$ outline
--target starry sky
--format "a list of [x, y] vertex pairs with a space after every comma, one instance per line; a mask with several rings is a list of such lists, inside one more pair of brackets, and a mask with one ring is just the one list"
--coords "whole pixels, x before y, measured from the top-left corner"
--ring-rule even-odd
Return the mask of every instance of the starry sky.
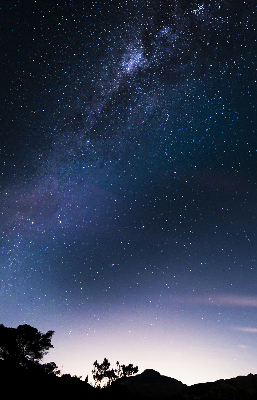
[[114, 366], [116, 361], [138, 365], [140, 372], [149, 367], [188, 384], [209, 381], [257, 372], [257, 300], [256, 231], [257, 165], [256, 64], [257, 6], [254, 0], [220, 1], [157, 0], [37, 1], [9, 0], [0, 6], [1, 23], [0, 156], [1, 164], [0, 193], [1, 217], [0, 310], [1, 324], [14, 327], [27, 322], [41, 331], [54, 330], [53, 346], [45, 361], [54, 361], [63, 372], [90, 377], [94, 361], [108, 358]]

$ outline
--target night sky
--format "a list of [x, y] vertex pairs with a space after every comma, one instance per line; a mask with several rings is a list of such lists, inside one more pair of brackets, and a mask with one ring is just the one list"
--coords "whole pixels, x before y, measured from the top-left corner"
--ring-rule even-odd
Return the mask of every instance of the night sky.
[[257, 6], [254, 0], [186, 1], [166, 0], [38, 1], [9, 0], [1, 3], [0, 140], [1, 155], [0, 202], [1, 210], [0, 323], [13, 328], [26, 322], [44, 332], [54, 329], [53, 348], [45, 360], [54, 361], [63, 372], [90, 377], [94, 361], [108, 358], [114, 366], [116, 361], [138, 365], [140, 373], [148, 367], [188, 384], [209, 381], [257, 372], [257, 236], [256, 232], [257, 212], [257, 68]]

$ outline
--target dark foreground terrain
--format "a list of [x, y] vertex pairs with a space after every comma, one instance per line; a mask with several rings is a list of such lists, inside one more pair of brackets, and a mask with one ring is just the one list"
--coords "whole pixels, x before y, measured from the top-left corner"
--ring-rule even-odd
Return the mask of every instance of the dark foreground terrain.
[[119, 379], [110, 386], [101, 390], [94, 388], [86, 382], [74, 377], [57, 377], [56, 375], [39, 373], [38, 371], [28, 371], [18, 367], [16, 368], [7, 366], [4, 362], [0, 362], [0, 381], [3, 395], [5, 393], [4, 397], [13, 398], [17, 398], [22, 396], [24, 400], [29, 399], [78, 399], [91, 400], [104, 399], [145, 400], [149, 399], [154, 400], [160, 399], [167, 400], [210, 400], [214, 399], [233, 400], [257, 400], [257, 375], [240, 376], [235, 378], [224, 380], [219, 380], [215, 382], [205, 383], [188, 386], [175, 379], [164, 376], [153, 370], [146, 370], [142, 373], [132, 377]]
[[103, 390], [102, 392], [110, 395], [111, 399], [150, 399], [155, 400], [159, 399], [182, 400], [209, 400], [216, 399], [231, 400], [244, 400], [257, 399], [257, 375], [240, 376], [235, 378], [208, 383], [205, 383], [188, 386], [177, 380], [163, 376], [153, 370], [146, 370], [141, 374], [128, 378], [123, 378], [113, 383], [110, 387]]

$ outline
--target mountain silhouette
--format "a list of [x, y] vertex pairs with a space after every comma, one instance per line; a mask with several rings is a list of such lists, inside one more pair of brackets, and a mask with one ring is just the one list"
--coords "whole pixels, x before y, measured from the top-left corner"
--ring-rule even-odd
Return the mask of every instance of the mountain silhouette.
[[180, 400], [257, 400], [257, 375], [250, 374], [247, 376], [239, 376], [235, 378], [227, 379], [223, 379], [213, 382], [202, 383], [189, 386], [175, 379], [164, 376], [158, 372], [151, 369], [147, 369], [143, 373], [127, 378], [121, 378], [115, 381], [108, 387], [101, 391], [104, 396], [108, 395], [114, 400], [118, 399], [131, 400]]
[[147, 369], [140, 374], [131, 377], [125, 378], [121, 378], [112, 383], [110, 387], [105, 390], [114, 397], [118, 397], [138, 399], [142, 398], [153, 399], [161, 398], [164, 399], [169, 397], [172, 395], [182, 392], [188, 386], [175, 379], [162, 375], [158, 372], [152, 369]]
[[0, 361], [0, 379], [2, 386], [2, 391], [8, 393], [13, 398], [17, 398], [22, 396], [27, 400], [31, 400], [37, 398], [44, 400], [54, 400], [59, 397], [64, 399], [73, 397], [80, 398], [84, 397], [88, 400], [99, 400], [109, 398], [113, 400], [213, 400], [257, 400], [257, 375], [250, 374], [246, 376], [240, 376], [229, 379], [223, 379], [213, 382], [201, 383], [189, 386], [175, 379], [165, 376], [154, 370], [148, 369], [141, 373], [134, 376], [120, 378], [115, 381], [108, 387], [101, 389], [96, 389], [86, 382], [81, 380], [77, 377], [71, 377], [69, 374], [59, 377], [53, 374], [47, 374], [41, 371], [38, 367], [26, 369], [19, 366], [10, 365], [4, 361]]
[[210, 382], [206, 383], [196, 384], [189, 387], [183, 392], [181, 397], [176, 398], [176, 400], [184, 399], [191, 400], [212, 400], [216, 399], [229, 400], [250, 400], [257, 399], [257, 375], [250, 374], [247, 376], [240, 376], [226, 380], [222, 379], [214, 382]]

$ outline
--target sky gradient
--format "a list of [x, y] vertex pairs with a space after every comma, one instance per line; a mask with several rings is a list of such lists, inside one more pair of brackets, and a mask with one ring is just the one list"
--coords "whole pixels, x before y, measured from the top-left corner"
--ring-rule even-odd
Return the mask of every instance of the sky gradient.
[[85, 376], [90, 374], [95, 360], [102, 361], [104, 356], [114, 363], [138, 365], [140, 373], [148, 367], [188, 384], [209, 381], [257, 372], [256, 321], [257, 296], [256, 241], [257, 156], [256, 72], [256, 26], [257, 7], [254, 1], [112, 1], [25, 2], [11, 0], [1, 7], [1, 84], [0, 95], [1, 203], [0, 324], [15, 327], [26, 322], [42, 331], [54, 330], [53, 346], [46, 360], [55, 361], [62, 372]]

